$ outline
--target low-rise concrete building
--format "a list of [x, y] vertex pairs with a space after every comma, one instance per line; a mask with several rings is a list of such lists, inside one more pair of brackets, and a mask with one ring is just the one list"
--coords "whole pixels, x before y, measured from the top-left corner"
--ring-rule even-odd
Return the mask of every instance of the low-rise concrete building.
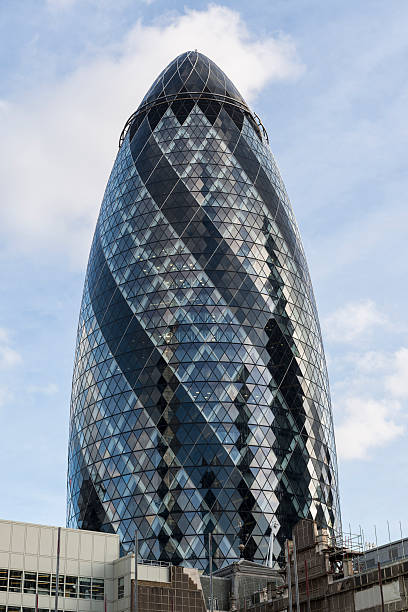
[[[134, 579], [134, 554], [120, 558], [120, 544], [118, 535], [89, 531], [60, 528], [60, 557], [59, 570], [58, 609], [62, 611], [79, 612], [130, 612]], [[58, 528], [4, 520], [0, 520], [0, 612], [35, 612], [36, 608], [41, 612], [55, 611]], [[139, 610], [162, 612], [179, 610], [183, 612], [206, 612], [198, 571], [172, 567], [167, 564], [142, 562], [137, 565], [140, 603]], [[168, 606], [157, 605], [161, 597], [168, 602]]]

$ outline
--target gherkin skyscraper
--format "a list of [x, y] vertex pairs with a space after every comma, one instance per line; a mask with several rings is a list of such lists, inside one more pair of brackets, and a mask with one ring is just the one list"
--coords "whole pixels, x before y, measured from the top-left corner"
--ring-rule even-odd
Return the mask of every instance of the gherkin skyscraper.
[[132, 549], [135, 529], [139, 531], [141, 557], [207, 569], [207, 534], [213, 532], [214, 564], [219, 568], [241, 557], [263, 563], [271, 540], [276, 560], [280, 558], [283, 543], [300, 517], [309, 517], [334, 530], [340, 522], [335, 447], [327, 372], [314, 296], [300, 236], [284, 186], [270, 150], [264, 128], [226, 75], [208, 58], [196, 51], [181, 54], [162, 72], [124, 128], [117, 156], [104, 196], [90, 254], [80, 314], [73, 380], [69, 448], [67, 526], [119, 533], [124, 554]]

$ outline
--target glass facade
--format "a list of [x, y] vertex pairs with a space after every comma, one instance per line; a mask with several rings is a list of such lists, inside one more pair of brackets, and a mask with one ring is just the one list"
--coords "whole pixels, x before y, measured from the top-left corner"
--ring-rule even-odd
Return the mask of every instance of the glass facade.
[[[6, 591], [16, 593], [27, 593], [51, 596], [55, 596], [56, 578], [55, 574], [7, 569], [0, 569], [0, 591]], [[58, 593], [60, 597], [100, 600], [104, 600], [105, 590], [104, 583], [104, 579], [98, 578], [59, 575], [59, 586]], [[78, 579], [81, 586], [80, 592], [78, 590]], [[82, 585], [86, 585], [86, 589], [83, 590]]]
[[73, 380], [68, 471], [68, 526], [119, 533], [123, 552], [132, 551], [135, 528], [139, 532], [141, 557], [207, 569], [208, 533], [213, 532], [214, 565], [219, 568], [241, 557], [263, 563], [273, 539], [275, 559], [281, 558], [282, 544], [300, 517], [314, 518], [320, 525], [336, 529], [339, 519], [336, 458], [327, 371], [312, 287], [296, 221], [262, 126], [228, 78], [212, 61], [195, 51], [177, 57], [160, 75], [126, 125], [100, 211], [89, 260], [80, 315]]

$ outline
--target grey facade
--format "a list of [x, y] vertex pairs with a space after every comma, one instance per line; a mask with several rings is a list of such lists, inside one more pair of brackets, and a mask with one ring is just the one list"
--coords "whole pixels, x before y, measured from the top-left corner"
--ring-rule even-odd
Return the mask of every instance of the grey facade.
[[376, 567], [378, 563], [384, 565], [401, 560], [406, 560], [408, 557], [408, 538], [403, 538], [403, 539], [391, 542], [387, 544], [372, 548], [364, 553], [359, 561], [362, 568], [370, 569]]
[[300, 517], [312, 519], [334, 530], [339, 522], [336, 457], [328, 382], [317, 312], [305, 256], [291, 206], [260, 122], [222, 71], [201, 53], [187, 52], [175, 59], [160, 75], [126, 125], [101, 207], [89, 260], [79, 321], [73, 380], [68, 473], [68, 526], [119, 533], [123, 552], [131, 551], [135, 530], [139, 531], [141, 557], [207, 569], [208, 533], [213, 532], [214, 564], [218, 569], [240, 558], [264, 561], [273, 530], [274, 558], [282, 560], [282, 546]]

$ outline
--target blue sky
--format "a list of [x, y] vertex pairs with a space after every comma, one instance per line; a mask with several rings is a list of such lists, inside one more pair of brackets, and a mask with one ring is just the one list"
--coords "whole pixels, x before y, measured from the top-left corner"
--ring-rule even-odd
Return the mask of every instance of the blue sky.
[[343, 526], [357, 532], [361, 524], [367, 540], [373, 541], [376, 524], [380, 542], [386, 541], [388, 519], [392, 538], [399, 538], [399, 520], [408, 536], [408, 457], [408, 340], [407, 287], [408, 173], [406, 168], [408, 87], [406, 80], [408, 4], [403, 1], [252, 0], [216, 3], [120, 0], [2, 0], [0, 7], [0, 43], [2, 62], [0, 72], [0, 183], [3, 189], [0, 210], [2, 298], [0, 302], [0, 406], [1, 428], [0, 517], [42, 523], [65, 524], [65, 481], [70, 388], [76, 328], [87, 256], [102, 195], [116, 153], [119, 132], [160, 70], [179, 53], [193, 47], [207, 54], [226, 71], [264, 122], [299, 224], [312, 275], [323, 331], [331, 384], [338, 445]]

